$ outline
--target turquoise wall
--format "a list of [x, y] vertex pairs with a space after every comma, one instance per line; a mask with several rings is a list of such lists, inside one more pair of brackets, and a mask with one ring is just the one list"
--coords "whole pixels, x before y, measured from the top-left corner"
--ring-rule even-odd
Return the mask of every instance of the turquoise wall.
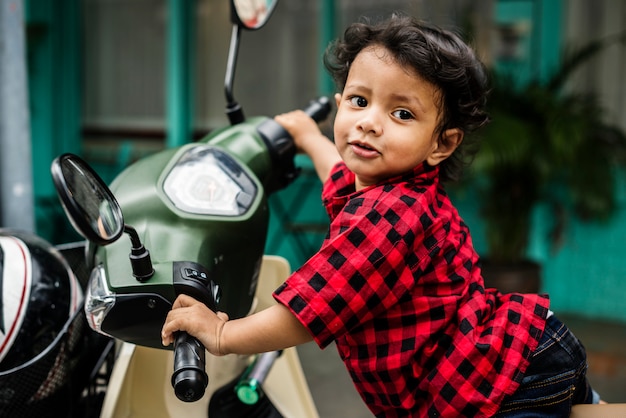
[[[618, 175], [618, 182], [616, 186], [617, 200], [617, 210], [611, 218], [605, 221], [594, 221], [584, 222], [570, 214], [561, 241], [554, 247], [548, 235], [553, 216], [547, 207], [539, 206], [534, 210], [532, 231], [528, 251], [529, 256], [542, 264], [542, 282], [541, 291], [550, 294], [552, 310], [561, 313], [571, 313], [586, 317], [626, 321], [626, 305], [623, 300], [626, 295], [626, 263], [624, 239], [626, 235], [626, 171]], [[470, 228], [475, 247], [479, 254], [486, 254], [485, 226], [479, 214], [477, 194], [472, 188], [460, 190], [452, 189], [450, 194], [461, 215]]]
[[573, 220], [567, 229], [562, 246], [554, 252], [550, 252], [545, 239], [545, 232], [541, 237], [541, 223], [536, 221], [535, 241], [543, 242], [544, 249], [539, 248], [540, 259], [544, 265], [544, 284], [543, 289], [551, 295], [553, 305], [556, 310], [581, 314], [590, 317], [606, 318], [626, 321], [626, 305], [623, 300], [626, 295], [626, 260], [625, 253], [626, 221], [626, 174], [621, 173], [617, 187], [618, 207], [613, 217], [605, 222], [600, 221], [584, 222]]
[[50, 164], [55, 157], [63, 152], [80, 152], [81, 128], [80, 25], [80, 5], [73, 0], [41, 1], [30, 0], [25, 2], [28, 58], [29, 85], [33, 158], [32, 162], [33, 168], [36, 227], [36, 232], [42, 237], [54, 243], [64, 242], [77, 236], [68, 231], [67, 223], [61, 209], [50, 175]]
[[518, 39], [513, 56], [503, 57], [497, 57], [502, 51], [496, 51], [496, 57], [495, 66], [498, 71], [512, 74], [519, 85], [523, 85], [532, 80], [545, 80], [559, 63], [562, 40], [562, 25], [563, 5], [562, 0], [497, 0], [495, 4], [494, 17], [496, 28], [508, 27], [517, 33]]

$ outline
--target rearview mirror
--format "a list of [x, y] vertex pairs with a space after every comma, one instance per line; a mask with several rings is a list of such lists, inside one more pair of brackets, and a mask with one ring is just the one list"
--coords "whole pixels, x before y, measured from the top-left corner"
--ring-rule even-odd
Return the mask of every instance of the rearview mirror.
[[261, 28], [268, 20], [276, 5], [277, 0], [231, 0], [232, 18], [234, 23], [246, 29], [253, 30]]
[[105, 245], [115, 241], [121, 236], [124, 230], [124, 222], [121, 208], [110, 190], [99, 176], [87, 163], [77, 156], [72, 154], [63, 154], [52, 161], [51, 172], [54, 184], [66, 215], [78, 233], [90, 241], [100, 245]]

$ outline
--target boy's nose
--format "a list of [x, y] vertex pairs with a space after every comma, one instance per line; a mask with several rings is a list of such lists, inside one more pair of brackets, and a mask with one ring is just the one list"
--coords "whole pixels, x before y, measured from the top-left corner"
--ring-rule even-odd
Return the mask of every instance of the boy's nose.
[[382, 124], [378, 115], [374, 112], [368, 111], [370, 112], [363, 112], [357, 124], [358, 129], [366, 133], [372, 134], [376, 136], [382, 134]]

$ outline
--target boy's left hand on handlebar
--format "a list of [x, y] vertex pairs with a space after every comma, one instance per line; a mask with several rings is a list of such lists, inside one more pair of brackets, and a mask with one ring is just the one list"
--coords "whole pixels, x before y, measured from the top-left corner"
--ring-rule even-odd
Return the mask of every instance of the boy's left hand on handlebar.
[[184, 331], [198, 339], [212, 355], [224, 355], [220, 350], [220, 340], [223, 327], [228, 320], [228, 315], [223, 312], [213, 312], [206, 305], [187, 295], [179, 295], [175, 301], [170, 312], [167, 316], [161, 332], [163, 346], [166, 346], [174, 342], [174, 333], [178, 331]]
[[295, 145], [298, 152], [307, 154], [313, 162], [318, 176], [323, 183], [326, 180], [331, 169], [341, 158], [335, 146], [321, 131], [314, 120], [301, 110], [297, 110], [275, 116], [275, 121], [282, 125], [292, 137]]
[[303, 111], [301, 110], [296, 110], [275, 116], [275, 121], [282, 125], [292, 137], [298, 151], [308, 153], [307, 146], [307, 142], [311, 140], [315, 141], [319, 140], [319, 137], [323, 136], [316, 122]]

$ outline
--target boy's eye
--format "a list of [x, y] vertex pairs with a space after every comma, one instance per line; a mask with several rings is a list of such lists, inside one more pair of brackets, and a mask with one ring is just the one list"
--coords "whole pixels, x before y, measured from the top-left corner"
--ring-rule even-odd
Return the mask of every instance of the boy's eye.
[[360, 107], [366, 107], [367, 105], [367, 100], [364, 98], [360, 96], [355, 96], [351, 98], [350, 97], [350, 101], [353, 106]]
[[395, 111], [392, 114], [396, 117], [402, 120], [409, 120], [414, 118], [411, 112], [410, 112], [406, 110], [403, 109]]

